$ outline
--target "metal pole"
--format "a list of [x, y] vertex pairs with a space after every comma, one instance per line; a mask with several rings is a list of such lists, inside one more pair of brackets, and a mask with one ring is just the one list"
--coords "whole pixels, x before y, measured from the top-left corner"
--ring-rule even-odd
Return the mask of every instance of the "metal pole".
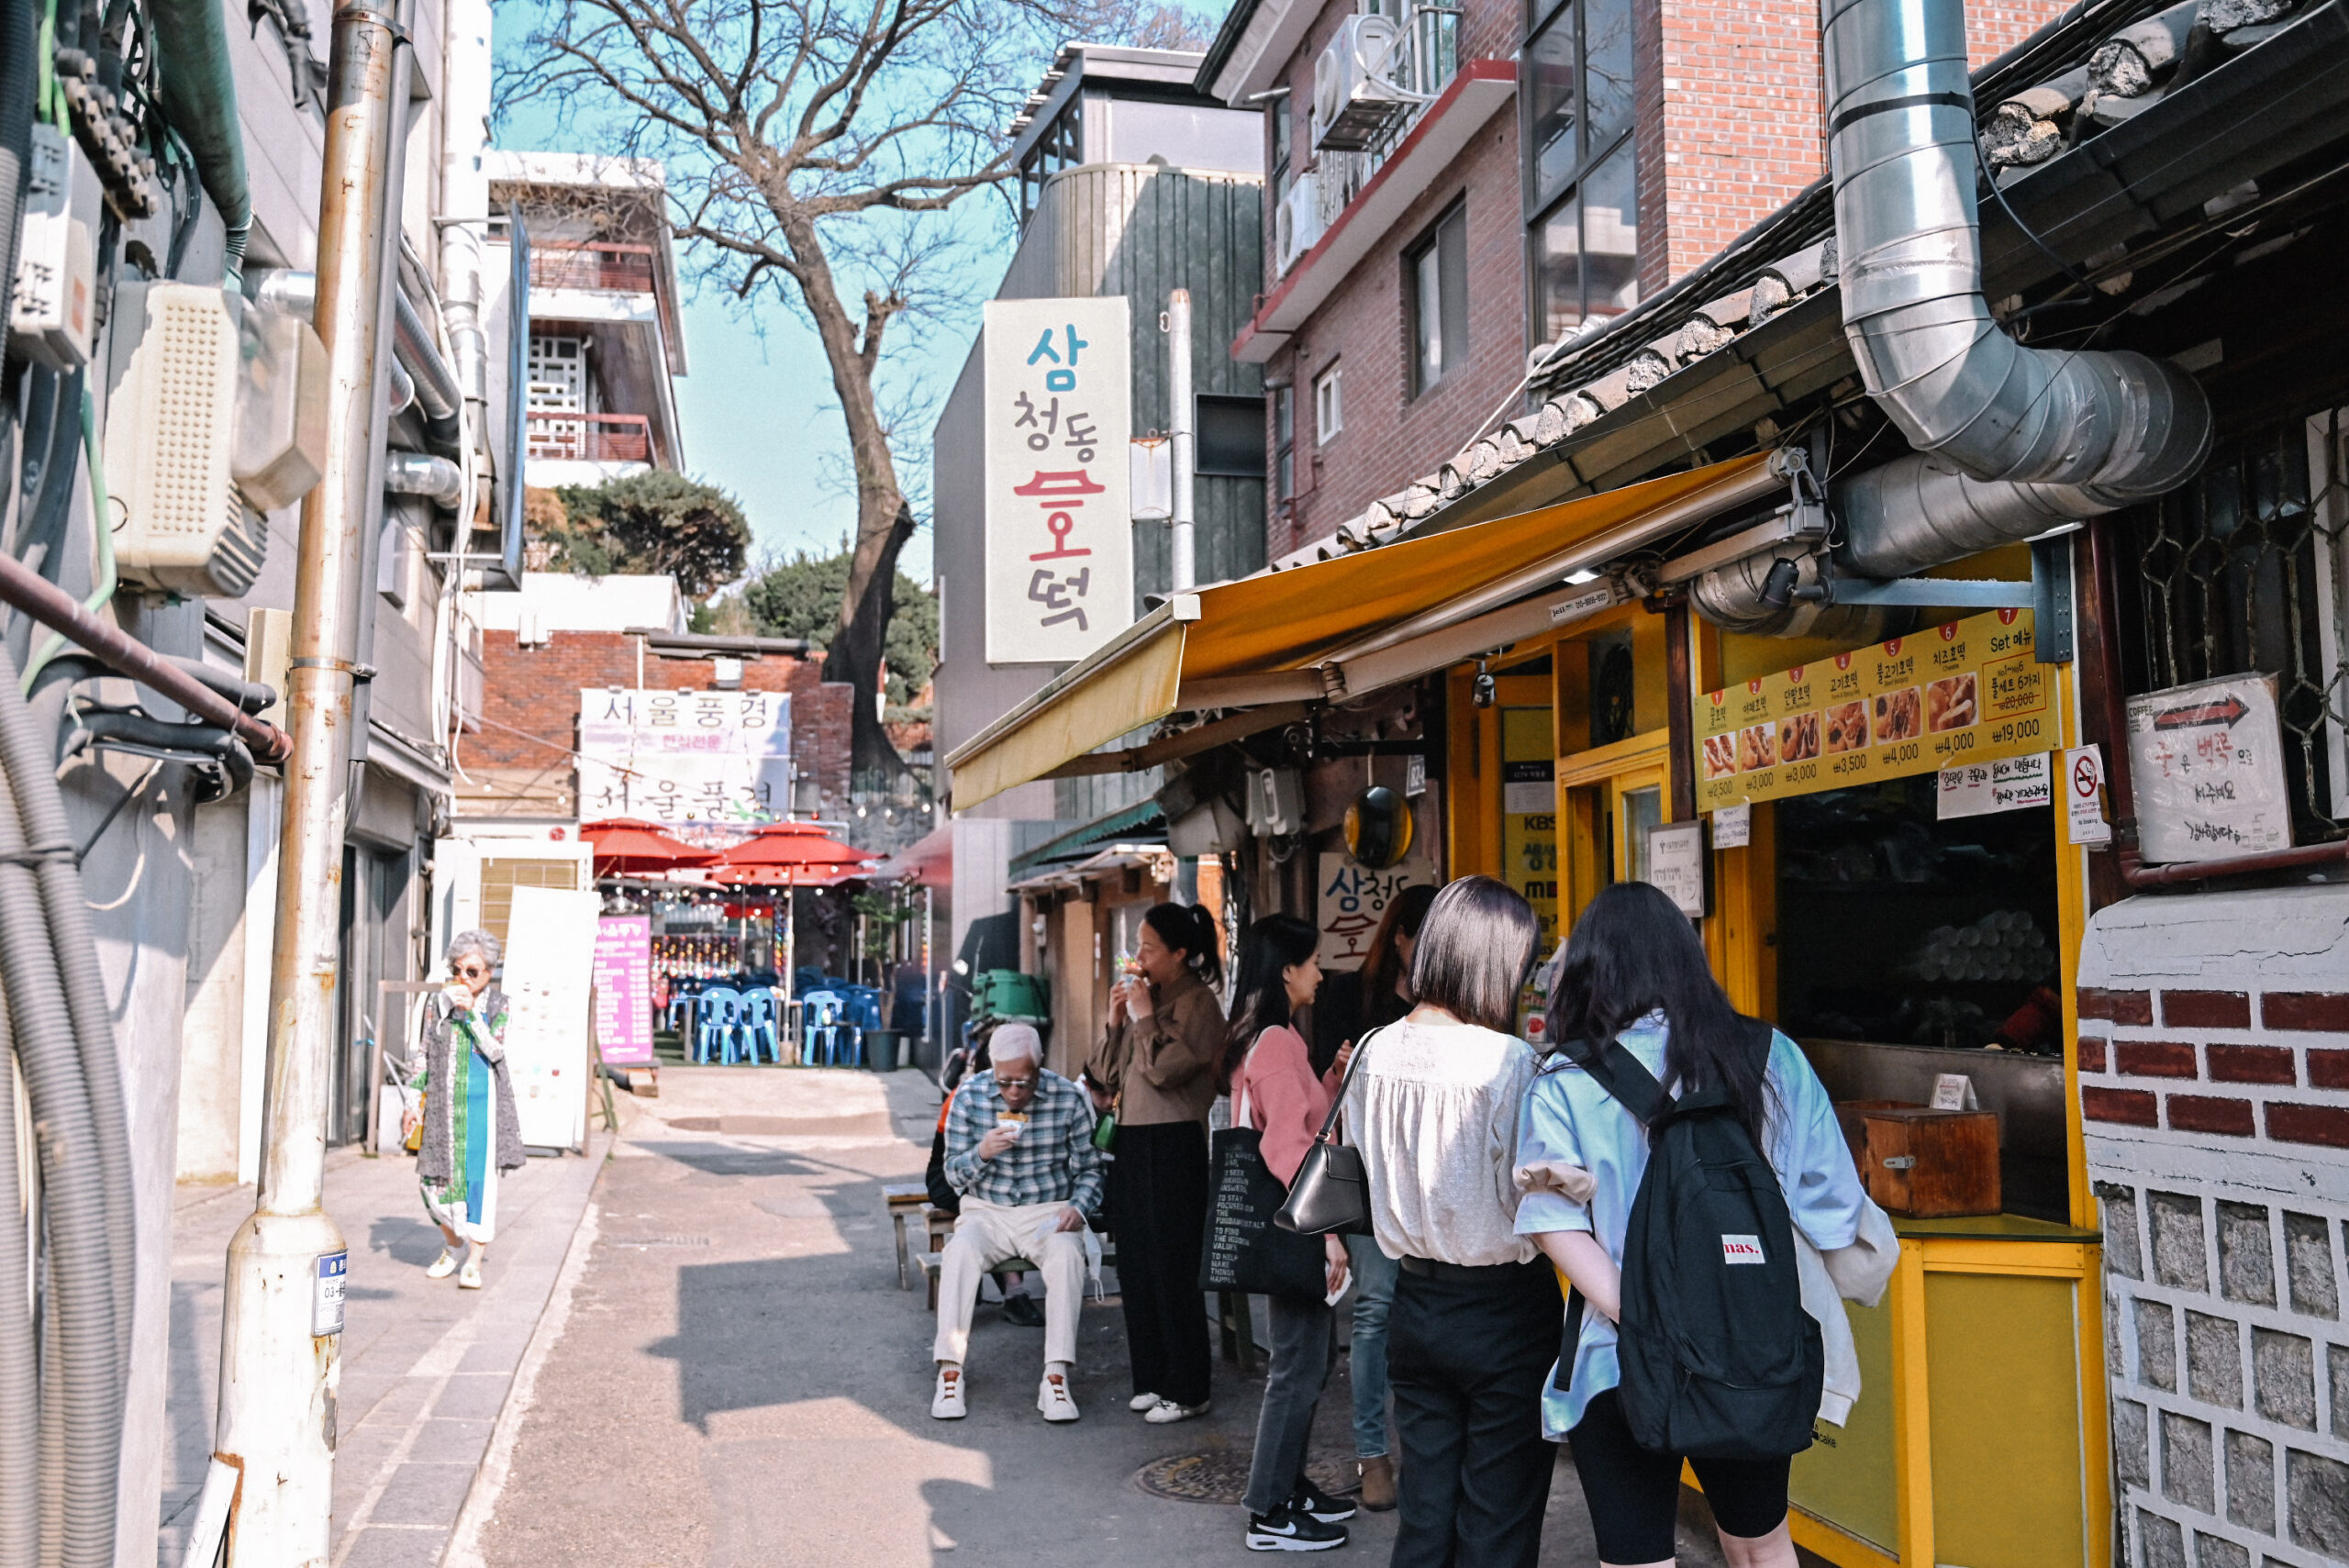
[[1190, 592], [1196, 585], [1193, 489], [1195, 453], [1191, 302], [1187, 289], [1175, 289], [1170, 294], [1168, 313], [1171, 461], [1171, 590], [1177, 593]]
[[375, 429], [397, 111], [406, 99], [395, 17], [362, 0], [343, 0], [334, 13], [317, 238], [317, 326], [328, 357], [325, 477], [302, 501], [288, 692], [292, 751], [285, 772], [275, 941], [271, 972], [265, 1128], [257, 1208], [228, 1247], [215, 1468], [239, 1472], [228, 1528], [230, 1568], [313, 1568], [329, 1560], [344, 1238], [322, 1207], [330, 1061], [340, 990], [339, 929], [353, 693], [368, 540], [376, 508]]

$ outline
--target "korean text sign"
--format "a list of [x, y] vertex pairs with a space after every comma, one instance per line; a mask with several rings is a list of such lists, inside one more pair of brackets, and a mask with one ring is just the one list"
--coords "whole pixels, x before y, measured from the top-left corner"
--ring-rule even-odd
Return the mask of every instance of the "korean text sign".
[[649, 1064], [655, 1061], [651, 1017], [651, 918], [645, 915], [600, 917], [593, 960], [597, 1035], [604, 1061], [611, 1064]]
[[788, 808], [792, 768], [790, 700], [786, 694], [746, 691], [701, 692], [585, 687], [580, 693], [578, 815], [586, 820], [629, 817], [673, 823], [737, 823], [770, 820]]
[[1942, 625], [1695, 697], [1699, 810], [1796, 795], [2050, 750], [2056, 742], [2052, 673], [2035, 661], [2032, 617], [2029, 610], [2003, 609]]
[[1074, 662], [1109, 641], [1133, 619], [1130, 481], [1130, 390], [1128, 301], [1119, 297], [987, 302], [984, 328], [986, 586], [985, 657], [990, 663]]

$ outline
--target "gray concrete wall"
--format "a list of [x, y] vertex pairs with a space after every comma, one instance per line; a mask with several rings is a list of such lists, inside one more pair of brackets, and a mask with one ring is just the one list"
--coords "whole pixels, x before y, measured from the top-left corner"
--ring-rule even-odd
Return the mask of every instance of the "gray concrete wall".
[[2080, 1073], [2088, 1170], [2104, 1213], [2105, 1325], [2119, 1520], [2128, 1562], [2153, 1568], [2336, 1564], [2349, 1560], [2349, 1327], [2344, 1327], [2344, 1225], [2349, 1225], [2349, 886], [2132, 898], [2097, 913], [2084, 940], [2080, 965]]

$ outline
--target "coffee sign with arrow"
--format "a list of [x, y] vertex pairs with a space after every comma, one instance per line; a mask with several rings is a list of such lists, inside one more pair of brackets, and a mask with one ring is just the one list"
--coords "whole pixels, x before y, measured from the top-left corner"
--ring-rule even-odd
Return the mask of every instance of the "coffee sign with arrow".
[[2145, 694], [2128, 699], [2130, 761], [2143, 859], [2149, 862], [2210, 861], [2287, 847], [2293, 841], [2274, 678], [2248, 674]]

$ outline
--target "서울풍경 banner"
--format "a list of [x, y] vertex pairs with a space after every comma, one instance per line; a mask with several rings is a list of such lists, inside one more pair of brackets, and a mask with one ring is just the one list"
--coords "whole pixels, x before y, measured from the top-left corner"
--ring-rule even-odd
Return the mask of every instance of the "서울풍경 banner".
[[2032, 612], [2003, 608], [1754, 679], [1694, 699], [1699, 810], [1813, 793], [2048, 750], [2057, 742], [2049, 669], [2035, 662]]

